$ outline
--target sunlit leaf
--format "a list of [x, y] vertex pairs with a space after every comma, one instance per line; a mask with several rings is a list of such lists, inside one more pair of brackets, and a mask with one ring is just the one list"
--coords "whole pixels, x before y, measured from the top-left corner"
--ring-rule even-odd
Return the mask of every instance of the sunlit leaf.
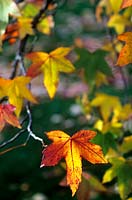
[[59, 72], [69, 73], [73, 72], [75, 68], [74, 67], [70, 61], [66, 58], [65, 57], [71, 50], [71, 48], [68, 48], [60, 47], [56, 49], [48, 54], [49, 53], [41, 52], [34, 52], [27, 55], [27, 59], [28, 58], [33, 62], [31, 66], [29, 68], [27, 72], [27, 76], [34, 77], [35, 77], [41, 73], [45, 74], [44, 75], [44, 85], [46, 88], [51, 99], [52, 98], [53, 98], [56, 92], [59, 81]]
[[116, 113], [120, 111], [121, 107], [121, 104], [119, 98], [115, 96], [108, 95], [104, 93], [97, 93], [95, 98], [92, 100], [91, 105], [91, 106], [95, 107], [99, 107], [100, 109], [101, 114], [105, 122], [106, 120], [106, 122], [109, 121], [109, 117], [110, 117], [112, 113]]
[[[1, 77], [0, 82], [0, 90], [3, 90], [4, 92], [4, 96], [8, 96], [10, 104], [14, 105], [16, 108], [15, 112], [18, 117], [20, 113], [21, 112], [23, 103], [23, 100], [26, 99], [32, 102], [33, 103], [37, 103], [36, 99], [34, 98], [32, 94], [27, 87], [31, 80], [29, 77], [20, 76], [10, 80], [6, 79], [2, 79]], [[3, 86], [1, 83], [5, 83]]]
[[119, 34], [123, 33], [125, 29], [125, 27], [131, 25], [130, 21], [124, 16], [119, 14], [115, 14], [111, 16], [107, 24], [109, 28], [110, 27], [116, 28], [115, 29], [118, 34]]
[[125, 8], [131, 6], [132, 6], [132, 0], [123, 0], [121, 7], [121, 8]]
[[34, 34], [34, 32], [32, 28], [32, 23], [31, 25], [32, 21], [32, 18], [20, 17], [19, 16], [17, 24], [18, 26], [18, 30], [20, 38], [21, 39], [23, 39], [27, 34], [32, 35]]
[[122, 66], [124, 66], [130, 63], [132, 63], [132, 32], [125, 32], [125, 33], [118, 36], [118, 39], [124, 42], [125, 42], [125, 44], [120, 53], [117, 61], [117, 65]]
[[113, 11], [116, 13], [120, 10], [120, 5], [121, 7], [122, 0], [120, 0], [116, 1], [116, 4], [115, 1], [116, 0], [109, 0]]
[[67, 167], [67, 184], [71, 186], [70, 187], [72, 191], [73, 196], [78, 188], [79, 183], [81, 182], [82, 166], [82, 157], [90, 162], [94, 164], [97, 163], [107, 163], [107, 162], [103, 156], [103, 154], [100, 146], [92, 143], [89, 140], [93, 138], [96, 134], [94, 131], [86, 130], [82, 130], [78, 132], [71, 137], [65, 133], [61, 131], [57, 130], [58, 131], [52, 131], [47, 133], [48, 138], [52, 140], [54, 142], [48, 146], [43, 152], [43, 156], [41, 164], [41, 167], [46, 166], [53, 166], [57, 164], [62, 158], [65, 158]]
[[37, 30], [45, 34], [49, 35], [51, 32], [51, 28], [53, 28], [54, 24], [52, 16], [47, 16], [49, 17], [44, 17], [44, 19], [43, 19], [39, 22], [37, 26]]

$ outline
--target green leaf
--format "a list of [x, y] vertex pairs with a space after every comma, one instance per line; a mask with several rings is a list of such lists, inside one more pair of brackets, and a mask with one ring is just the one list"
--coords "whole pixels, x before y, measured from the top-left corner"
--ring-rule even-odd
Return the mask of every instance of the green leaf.
[[28, 5], [27, 3], [23, 10], [23, 16], [28, 17], [33, 17], [37, 14], [39, 10], [38, 7], [37, 7], [33, 4], [29, 3]]
[[87, 49], [81, 48], [76, 48], [75, 50], [78, 56], [79, 56], [79, 60], [76, 61], [75, 65], [78, 69], [83, 68], [85, 73], [84, 73], [86, 81], [91, 85], [91, 86], [95, 84], [95, 80], [97, 72], [101, 72], [108, 76], [112, 74], [111, 71], [111, 70], [108, 66], [108, 65], [105, 60], [105, 58], [106, 52], [101, 50], [97, 50], [96, 52], [92, 53], [90, 53]]
[[102, 148], [105, 155], [108, 151], [110, 147], [111, 148], [117, 150], [116, 145], [116, 143], [114, 137], [111, 133], [104, 134], [98, 133], [95, 137], [95, 138], [91, 140], [93, 142], [100, 145]]
[[121, 199], [126, 199], [128, 195], [132, 192], [132, 161], [128, 160], [130, 161], [125, 160], [123, 157], [118, 157], [116, 158], [112, 158], [108, 161], [112, 164], [112, 167], [105, 172], [103, 179], [103, 183], [111, 182], [109, 181], [113, 180], [113, 178], [117, 177], [117, 181], [118, 189]]

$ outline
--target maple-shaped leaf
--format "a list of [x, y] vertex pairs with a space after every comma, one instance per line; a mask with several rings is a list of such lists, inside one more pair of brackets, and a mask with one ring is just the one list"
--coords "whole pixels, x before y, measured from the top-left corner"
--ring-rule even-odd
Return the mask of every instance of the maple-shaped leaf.
[[115, 158], [110, 158], [109, 161], [112, 165], [112, 167], [105, 172], [103, 179], [103, 183], [106, 183], [112, 181], [116, 176], [117, 178], [117, 183], [120, 196], [122, 200], [127, 199], [127, 197], [132, 191], [132, 161], [126, 160], [122, 157], [113, 157]]
[[18, 20], [17, 24], [18, 28], [19, 35], [20, 39], [22, 39], [28, 34], [29, 35], [33, 35], [34, 33], [33, 29], [32, 28], [32, 18], [25, 17], [21, 16], [23, 17], [19, 17]]
[[[4, 91], [4, 96], [8, 96], [10, 104], [14, 105], [16, 108], [15, 112], [18, 117], [22, 109], [23, 101], [25, 98], [33, 103], [37, 103], [36, 99], [34, 98], [32, 94], [26, 86], [30, 83], [31, 78], [29, 77], [20, 76], [18, 77], [17, 77], [12, 80], [0, 78], [0, 88], [1, 91]], [[4, 85], [1, 84], [2, 83], [4, 83]]]
[[123, 0], [121, 7], [121, 8], [125, 8], [131, 6], [132, 6], [132, 0]]
[[70, 187], [72, 191], [73, 196], [78, 188], [79, 183], [81, 182], [82, 166], [82, 157], [90, 162], [94, 164], [97, 163], [107, 163], [107, 162], [103, 156], [103, 154], [100, 146], [92, 143], [89, 140], [93, 138], [96, 134], [94, 131], [87, 130], [83, 130], [79, 131], [76, 133], [71, 137], [62, 131], [58, 130], [56, 131], [52, 131], [47, 133], [48, 138], [52, 140], [54, 142], [45, 148], [43, 152], [43, 156], [41, 164], [41, 167], [46, 166], [53, 166], [57, 164], [62, 158], [65, 158], [66, 163], [67, 167], [67, 185], [70, 185]]
[[120, 53], [117, 61], [117, 65], [122, 66], [124, 66], [130, 63], [132, 63], [132, 32], [125, 32], [125, 33], [118, 36], [118, 39], [124, 42], [126, 42], [126, 43], [122, 49]]
[[27, 53], [27, 58], [28, 58], [33, 62], [32, 64], [29, 68], [27, 72], [27, 76], [34, 77], [42, 73], [44, 74], [44, 84], [47, 90], [50, 97], [51, 98], [53, 98], [56, 92], [59, 80], [59, 72], [61, 72], [70, 73], [74, 71], [74, 67], [72, 63], [66, 58], [65, 57], [71, 50], [71, 48], [68, 48], [60, 47], [56, 49], [48, 54], [49, 53], [41, 52], [35, 52], [28, 54]]
[[16, 127], [21, 128], [21, 126], [17, 118], [13, 113], [15, 110], [16, 109], [15, 106], [14, 106], [10, 104], [4, 104], [0, 105], [0, 130], [1, 132], [4, 127], [6, 122], [7, 123], [11, 124], [11, 125]]
[[[79, 58], [75, 63], [75, 66], [79, 69], [84, 69], [84, 77], [90, 86], [94, 86], [96, 83], [96, 77], [99, 72], [101, 72], [105, 74], [110, 76], [112, 73], [111, 74], [111, 69], [109, 68], [107, 63], [104, 58], [106, 54], [106, 52], [101, 50], [98, 50], [92, 53], [90, 53], [87, 49], [83, 48], [76, 48], [75, 50]], [[99, 60], [100, 62], [97, 61]]]

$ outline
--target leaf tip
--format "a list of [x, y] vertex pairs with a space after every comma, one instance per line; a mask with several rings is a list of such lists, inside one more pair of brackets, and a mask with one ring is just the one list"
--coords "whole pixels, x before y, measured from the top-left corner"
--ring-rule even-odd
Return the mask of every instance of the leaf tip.
[[40, 167], [41, 168], [45, 166], [44, 164], [41, 164]]

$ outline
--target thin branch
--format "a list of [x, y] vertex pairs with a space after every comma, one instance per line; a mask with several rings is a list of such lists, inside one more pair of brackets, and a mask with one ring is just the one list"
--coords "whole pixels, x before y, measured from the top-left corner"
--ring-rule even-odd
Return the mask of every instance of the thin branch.
[[[29, 34], [27, 34], [22, 40], [21, 39], [19, 43], [18, 52], [16, 54], [14, 61], [14, 63], [12, 65], [13, 69], [12, 73], [10, 77], [12, 80], [16, 75], [17, 69], [19, 62], [23, 62], [23, 56], [25, 52], [26, 47], [29, 36]], [[49, 3], [50, 5], [51, 0], [49, 1], [44, 2], [44, 4], [42, 8], [40, 10], [38, 14], [35, 14], [37, 15], [33, 18], [32, 27], [34, 29], [35, 29], [38, 23], [42, 16], [45, 12], [47, 10]]]
[[23, 147], [27, 145], [27, 142], [23, 142], [25, 143], [12, 147], [7, 149], [1, 152], [0, 151], [0, 155], [2, 155], [8, 152], [18, 148]]
[[27, 102], [26, 108], [27, 114], [29, 118], [29, 122], [27, 128], [27, 130], [29, 134], [29, 139], [30, 137], [30, 136], [36, 140], [40, 141], [42, 144], [42, 146], [46, 146], [45, 145], [42, 138], [39, 137], [34, 134], [32, 130], [32, 115], [31, 114], [29, 102]]
[[29, 141], [30, 135], [28, 133], [28, 135], [25, 142], [21, 144], [14, 146], [2, 151], [1, 153], [0, 151], [0, 155], [2, 155], [8, 152], [18, 148], [26, 146], [28, 141]]
[[0, 143], [0, 148], [2, 148], [16, 140], [19, 136], [20, 137], [21, 134], [27, 130], [25, 129], [21, 130], [15, 135], [15, 136], [10, 139], [6, 141], [1, 144]]

